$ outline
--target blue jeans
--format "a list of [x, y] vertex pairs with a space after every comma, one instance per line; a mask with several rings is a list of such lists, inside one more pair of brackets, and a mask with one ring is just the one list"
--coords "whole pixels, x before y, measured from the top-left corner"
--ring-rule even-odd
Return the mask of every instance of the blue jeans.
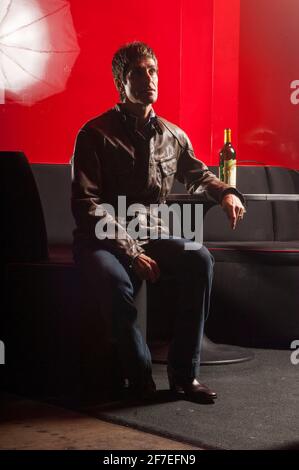
[[[185, 243], [190, 241], [180, 238], [150, 240], [144, 247], [147, 255], [156, 260], [161, 272], [161, 280], [165, 276], [174, 278], [179, 289], [179, 306], [175, 324], [173, 339], [170, 345], [168, 356], [168, 367], [179, 377], [195, 377], [199, 372], [201, 342], [203, 334], [204, 323], [208, 315], [213, 274], [214, 259], [205, 247], [193, 242], [195, 250], [184, 250]], [[74, 243], [74, 260], [94, 293], [94, 301], [99, 303], [99, 311], [105, 312], [105, 316], [111, 323], [112, 333], [116, 341], [123, 376], [133, 384], [140, 384], [147, 380], [151, 372], [151, 355], [136, 323], [137, 313], [134, 303], [134, 298], [142, 282], [121, 256], [96, 244]]]

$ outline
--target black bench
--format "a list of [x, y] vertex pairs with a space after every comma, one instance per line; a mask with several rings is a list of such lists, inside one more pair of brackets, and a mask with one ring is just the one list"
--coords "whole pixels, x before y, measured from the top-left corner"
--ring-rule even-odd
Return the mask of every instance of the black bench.
[[[207, 331], [210, 337], [217, 342], [259, 347], [289, 347], [292, 340], [299, 337], [299, 201], [252, 201], [248, 200], [247, 214], [236, 231], [231, 231], [225, 219], [225, 215], [220, 207], [214, 207], [207, 213], [204, 223], [204, 238], [216, 261], [213, 291], [211, 302], [211, 313], [207, 326]], [[238, 167], [238, 187], [245, 194], [267, 193], [272, 194], [299, 194], [299, 172], [285, 168], [271, 167]]]
[[[223, 210], [217, 205], [208, 210], [204, 220], [204, 243], [209, 248], [216, 260], [214, 283], [211, 302], [211, 312], [206, 328], [208, 334], [215, 342], [260, 347], [289, 347], [291, 341], [299, 335], [299, 202], [279, 201], [248, 201], [246, 218], [238, 225], [236, 230], [232, 231]], [[52, 252], [56, 257], [68, 251], [64, 248], [70, 244], [73, 223], [68, 204], [68, 196], [70, 189], [70, 165], [31, 165], [41, 195]], [[260, 166], [239, 166], [238, 171], [238, 187], [244, 194], [299, 194], [299, 172], [282, 167]], [[157, 308], [153, 306], [153, 314], [149, 316], [149, 329], [155, 336], [163, 331], [163, 322]], [[176, 181], [172, 193], [186, 193], [184, 186]], [[57, 191], [48, 199], [55, 180]], [[164, 324], [164, 329], [167, 335], [170, 313]], [[57, 226], [57, 220], [64, 220], [63, 226]], [[218, 167], [210, 167], [217, 176]], [[154, 314], [158, 320], [155, 326]], [[62, 215], [57, 214], [57, 206]]]

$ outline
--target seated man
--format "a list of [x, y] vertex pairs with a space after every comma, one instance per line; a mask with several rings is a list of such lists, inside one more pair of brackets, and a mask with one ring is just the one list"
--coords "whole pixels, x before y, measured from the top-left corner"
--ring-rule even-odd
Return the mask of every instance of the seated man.
[[[169, 349], [167, 370], [171, 390], [182, 393], [192, 400], [216, 398], [216, 393], [197, 381], [204, 322], [208, 314], [213, 271], [213, 259], [208, 250], [197, 242], [178, 237], [165, 237], [163, 223], [151, 213], [159, 236], [134, 238], [121, 225], [118, 215], [108, 215], [104, 203], [116, 208], [119, 196], [125, 196], [128, 204], [138, 203], [149, 209], [151, 204], [164, 202], [171, 189], [174, 177], [184, 184], [189, 193], [205, 191], [208, 197], [220, 203], [230, 219], [233, 228], [244, 213], [243, 196], [236, 190], [223, 183], [209, 171], [204, 163], [195, 158], [192, 146], [186, 134], [175, 125], [156, 115], [152, 106], [158, 95], [158, 62], [153, 50], [144, 43], [135, 42], [126, 45], [118, 50], [113, 57], [112, 67], [115, 84], [120, 94], [121, 102], [111, 109], [86, 123], [78, 133], [73, 158], [72, 209], [77, 227], [74, 232], [74, 258], [99, 297], [99, 302], [111, 321], [114, 335], [116, 339], [123, 376], [129, 380], [129, 389], [135, 397], [145, 398], [156, 390], [152, 377], [150, 352], [136, 324], [137, 311], [134, 305], [134, 297], [143, 279], [155, 283], [162, 274], [173, 275], [178, 282], [181, 300], [173, 339]], [[123, 236], [101, 237], [98, 229], [103, 218]]]

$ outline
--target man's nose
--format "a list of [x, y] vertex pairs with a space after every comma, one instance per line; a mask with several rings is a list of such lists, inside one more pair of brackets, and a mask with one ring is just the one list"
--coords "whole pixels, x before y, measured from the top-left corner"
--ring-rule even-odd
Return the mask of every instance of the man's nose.
[[152, 76], [150, 72], [146, 70], [144, 73], [144, 77], [148, 84], [149, 83], [152, 81]]

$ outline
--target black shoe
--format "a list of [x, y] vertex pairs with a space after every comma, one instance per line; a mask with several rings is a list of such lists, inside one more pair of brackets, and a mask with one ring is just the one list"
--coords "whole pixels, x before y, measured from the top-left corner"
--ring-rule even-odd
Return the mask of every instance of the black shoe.
[[206, 386], [205, 384], [199, 383], [196, 379], [192, 378], [179, 378], [169, 373], [168, 374], [169, 386], [171, 391], [177, 394], [185, 394], [186, 398], [192, 401], [202, 401], [200, 400], [211, 402], [217, 398], [217, 394]]

